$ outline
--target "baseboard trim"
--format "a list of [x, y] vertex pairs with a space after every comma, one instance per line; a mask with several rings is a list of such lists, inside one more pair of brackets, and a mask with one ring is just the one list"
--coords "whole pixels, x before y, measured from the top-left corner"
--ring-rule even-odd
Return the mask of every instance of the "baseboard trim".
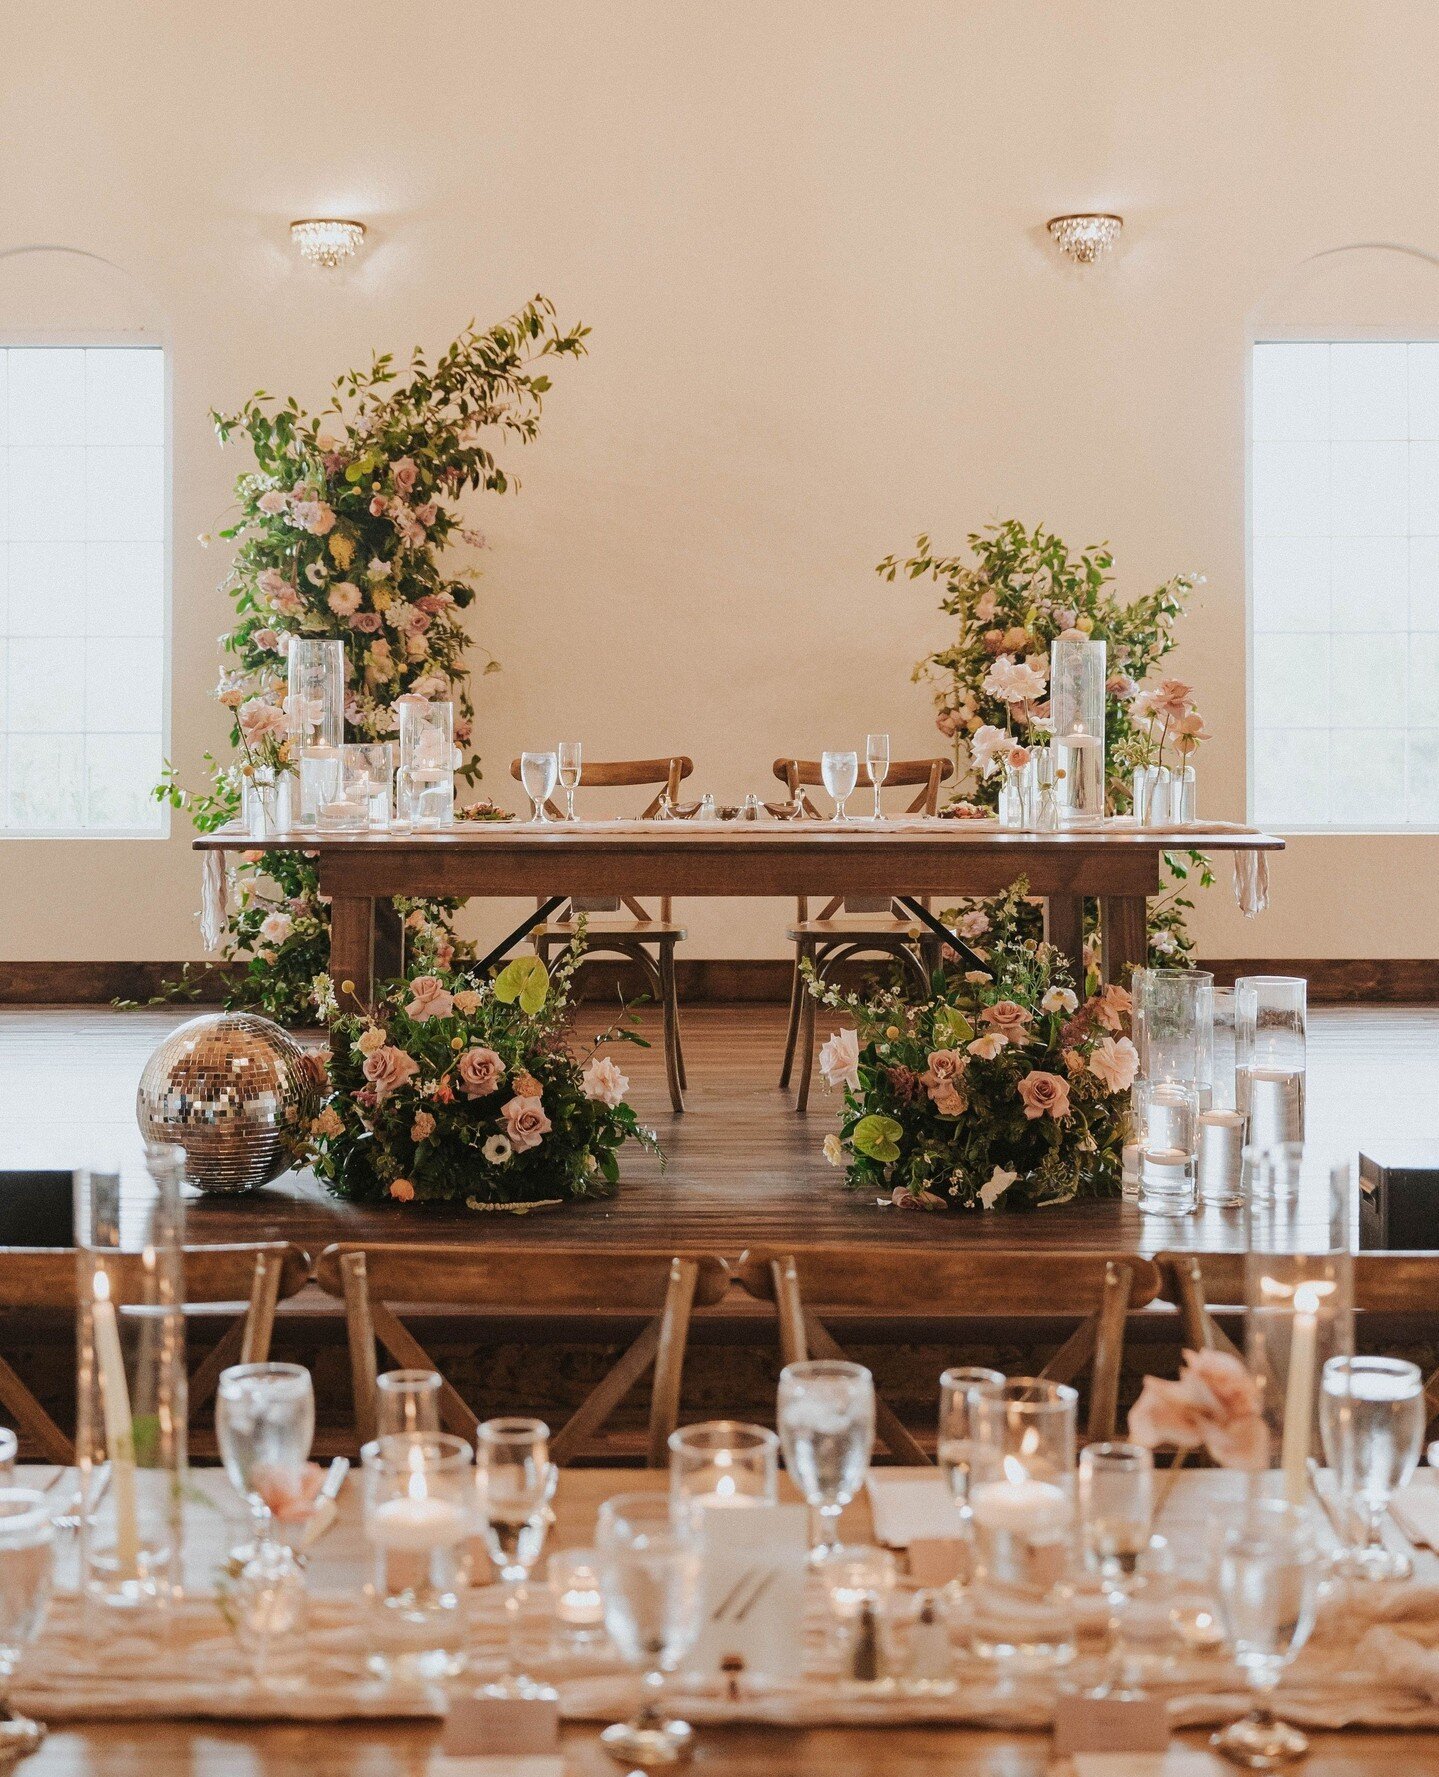
[[[1222, 986], [1242, 975], [1258, 973], [1300, 975], [1309, 980], [1311, 1004], [1368, 1003], [1400, 1004], [1439, 1002], [1439, 959], [1297, 959], [1249, 958], [1203, 960]], [[29, 962], [0, 962], [0, 1005], [106, 1004], [117, 998], [145, 1002], [181, 975], [179, 962], [61, 961]], [[679, 959], [676, 979], [681, 1000], [690, 1003], [786, 1003], [791, 989], [791, 963], [785, 959]], [[622, 963], [597, 958], [584, 973], [586, 999], [611, 998], [619, 991], [636, 992], [635, 980]], [[219, 1004], [231, 970], [222, 965], [201, 965], [193, 1004]]]

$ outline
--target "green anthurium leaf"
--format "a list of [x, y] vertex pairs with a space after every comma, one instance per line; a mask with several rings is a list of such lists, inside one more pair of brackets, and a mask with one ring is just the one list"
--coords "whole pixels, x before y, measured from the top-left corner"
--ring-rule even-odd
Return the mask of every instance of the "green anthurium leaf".
[[854, 1128], [851, 1139], [853, 1147], [863, 1155], [882, 1163], [892, 1162], [899, 1157], [898, 1139], [903, 1133], [901, 1125], [893, 1119], [872, 1113], [862, 1118]]
[[974, 1037], [974, 1028], [964, 1015], [952, 1007], [942, 1007], [934, 1015], [933, 1030], [935, 1042], [947, 1048], [960, 1048]]
[[538, 957], [520, 956], [511, 961], [495, 979], [493, 990], [496, 999], [504, 1003], [518, 1003], [522, 1010], [532, 1016], [538, 1013], [547, 1001], [549, 990], [549, 973]]

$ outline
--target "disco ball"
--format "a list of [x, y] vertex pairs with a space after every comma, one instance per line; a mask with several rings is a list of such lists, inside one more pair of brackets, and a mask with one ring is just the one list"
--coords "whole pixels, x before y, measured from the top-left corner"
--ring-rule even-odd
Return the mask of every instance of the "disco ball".
[[186, 1153], [186, 1180], [206, 1193], [237, 1194], [257, 1190], [291, 1168], [301, 1156], [311, 1122], [320, 1110], [319, 1074], [293, 1039], [275, 1023], [249, 1013], [198, 1016], [175, 1029], [153, 1053], [143, 1071], [137, 1094], [137, 1119], [146, 1141], [179, 1144]]

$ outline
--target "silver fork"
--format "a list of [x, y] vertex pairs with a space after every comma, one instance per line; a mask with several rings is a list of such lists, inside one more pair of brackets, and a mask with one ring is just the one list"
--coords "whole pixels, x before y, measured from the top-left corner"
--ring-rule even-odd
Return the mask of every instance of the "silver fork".
[[[112, 1476], [112, 1466], [108, 1462], [103, 1467], [98, 1484], [90, 1504], [90, 1516], [97, 1512], [109, 1489]], [[70, 1512], [56, 1514], [53, 1519], [54, 1527], [60, 1531], [79, 1532], [84, 1514], [77, 1509]], [[68, 1472], [62, 1469], [47, 1487], [46, 1492], [57, 1483], [61, 1474]]]

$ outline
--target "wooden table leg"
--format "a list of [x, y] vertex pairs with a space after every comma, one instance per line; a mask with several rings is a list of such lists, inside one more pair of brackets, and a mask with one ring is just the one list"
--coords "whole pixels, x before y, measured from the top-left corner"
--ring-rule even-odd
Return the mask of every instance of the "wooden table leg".
[[1046, 899], [1046, 940], [1065, 954], [1070, 962], [1076, 990], [1082, 999], [1084, 995], [1085, 968], [1083, 958], [1084, 926], [1084, 901], [1082, 897], [1053, 894]]
[[1104, 981], [1129, 988], [1132, 969], [1146, 966], [1148, 956], [1147, 901], [1143, 896], [1104, 897], [1101, 911]]
[[[335, 895], [331, 903], [330, 972], [342, 1015], [356, 1011], [355, 999], [368, 1006], [372, 994], [373, 977], [374, 902], [371, 898]], [[341, 991], [345, 982], [353, 984], [354, 998]]]

